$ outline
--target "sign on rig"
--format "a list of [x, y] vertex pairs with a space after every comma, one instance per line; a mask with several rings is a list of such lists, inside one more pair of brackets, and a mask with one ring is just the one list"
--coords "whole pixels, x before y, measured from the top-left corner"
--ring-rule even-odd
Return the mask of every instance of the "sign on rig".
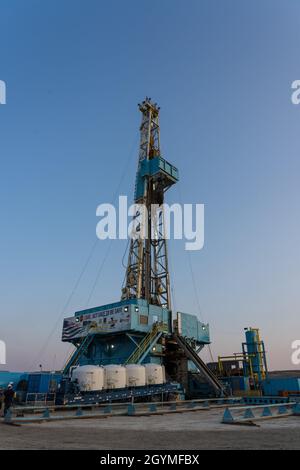
[[122, 331], [130, 329], [130, 312], [126, 308], [120, 306], [115, 308], [100, 311], [88, 314], [79, 315], [67, 318], [64, 321], [62, 337], [62, 341], [69, 341], [76, 338], [81, 338], [93, 333], [109, 333], [117, 331]]

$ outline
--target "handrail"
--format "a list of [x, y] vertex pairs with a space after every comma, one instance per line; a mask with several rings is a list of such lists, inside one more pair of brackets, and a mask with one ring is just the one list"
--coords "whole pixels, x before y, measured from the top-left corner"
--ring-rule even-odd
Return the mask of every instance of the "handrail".
[[202, 360], [197, 354], [187, 341], [182, 336], [174, 334], [174, 337], [178, 344], [187, 354], [197, 367], [203, 374], [211, 384], [215, 390], [223, 395], [226, 395], [223, 384], [222, 385], [214, 374]]
[[136, 348], [126, 361], [125, 364], [134, 363], [136, 363], [142, 356], [156, 338], [156, 337], [161, 336], [162, 332], [167, 332], [167, 325], [163, 323], [154, 323], [153, 327], [137, 346]]
[[87, 335], [84, 339], [80, 345], [69, 357], [63, 369], [63, 374], [66, 375], [69, 371], [72, 366], [77, 364], [78, 359], [79, 357], [79, 353], [86, 349], [90, 344], [92, 339], [93, 335]]

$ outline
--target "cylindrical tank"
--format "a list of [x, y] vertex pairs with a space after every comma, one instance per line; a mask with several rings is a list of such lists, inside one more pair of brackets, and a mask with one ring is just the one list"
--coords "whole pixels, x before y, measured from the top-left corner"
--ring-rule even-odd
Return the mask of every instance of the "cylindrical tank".
[[150, 363], [145, 365], [146, 373], [146, 381], [147, 385], [152, 385], [161, 384], [165, 383], [165, 370], [164, 366], [156, 364], [152, 364]]
[[146, 382], [146, 371], [144, 366], [136, 364], [130, 364], [126, 366], [127, 386], [130, 387], [145, 386]]
[[122, 366], [118, 365], [108, 365], [104, 367], [105, 371], [106, 381], [106, 388], [109, 389], [116, 389], [125, 388], [126, 386], [126, 368]]
[[247, 351], [251, 361], [252, 367], [252, 372], [256, 375], [260, 381], [264, 376], [264, 367], [263, 358], [264, 360], [263, 353], [264, 353], [263, 348], [263, 342], [260, 340], [259, 329], [250, 328], [245, 332], [246, 339]]
[[101, 367], [93, 365], [87, 365], [83, 366], [80, 366], [73, 370], [72, 375], [72, 382], [76, 381], [79, 387], [80, 391], [93, 391], [102, 390], [104, 387], [104, 369]]

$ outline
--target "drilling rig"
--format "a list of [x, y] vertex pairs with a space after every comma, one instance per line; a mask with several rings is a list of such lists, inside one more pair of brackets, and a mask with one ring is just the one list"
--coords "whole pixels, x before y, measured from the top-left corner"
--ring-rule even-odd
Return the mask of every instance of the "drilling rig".
[[[135, 212], [133, 217], [134, 229], [130, 242], [127, 267], [120, 301], [79, 311], [64, 320], [62, 340], [73, 344], [75, 349], [64, 367], [64, 375], [69, 376], [74, 367], [91, 365], [104, 366], [111, 364], [130, 365], [157, 364], [165, 367], [166, 375], [165, 390], [174, 391], [175, 383], [187, 390], [190, 364], [204, 382], [208, 383], [212, 393], [218, 396], [225, 394], [224, 387], [201, 359], [198, 354], [202, 348], [210, 343], [209, 326], [199, 321], [196, 315], [180, 312], [172, 314], [170, 290], [170, 281], [164, 210], [165, 193], [179, 180], [178, 169], [162, 157], [160, 146], [159, 106], [147, 97], [139, 106], [141, 118], [139, 152], [134, 194]], [[155, 395], [156, 390], [150, 392], [146, 393]]]
[[136, 218], [139, 229], [142, 236], [131, 240], [125, 286], [122, 292], [122, 299], [141, 298], [145, 299], [149, 305], [158, 305], [171, 310], [170, 293], [170, 283], [168, 267], [167, 246], [165, 235], [163, 203], [165, 193], [172, 185], [178, 181], [178, 170], [161, 157], [160, 144], [159, 107], [147, 97], [139, 106], [142, 116], [140, 131], [140, 139], [138, 169], [136, 178], [135, 195], [134, 199], [137, 206]]

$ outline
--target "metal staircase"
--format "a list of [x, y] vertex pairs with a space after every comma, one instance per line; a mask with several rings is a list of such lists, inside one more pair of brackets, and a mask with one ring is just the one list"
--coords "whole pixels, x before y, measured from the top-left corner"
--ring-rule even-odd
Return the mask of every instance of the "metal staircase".
[[213, 387], [217, 395], [222, 396], [226, 396], [227, 394], [224, 387], [212, 371], [211, 371], [185, 338], [179, 335], [173, 334], [174, 338], [179, 346], [184, 351], [186, 355], [195, 365], [199, 371]]
[[134, 351], [129, 357], [124, 364], [141, 364], [142, 362], [162, 335], [164, 333], [168, 331], [167, 325], [163, 323], [154, 324], [152, 329], [142, 340]]
[[68, 375], [69, 371], [70, 371], [71, 367], [78, 365], [78, 363], [80, 356], [86, 352], [91, 343], [94, 336], [95, 335], [87, 335], [83, 340], [81, 343], [74, 352], [72, 352], [65, 365], [63, 369], [63, 375]]

